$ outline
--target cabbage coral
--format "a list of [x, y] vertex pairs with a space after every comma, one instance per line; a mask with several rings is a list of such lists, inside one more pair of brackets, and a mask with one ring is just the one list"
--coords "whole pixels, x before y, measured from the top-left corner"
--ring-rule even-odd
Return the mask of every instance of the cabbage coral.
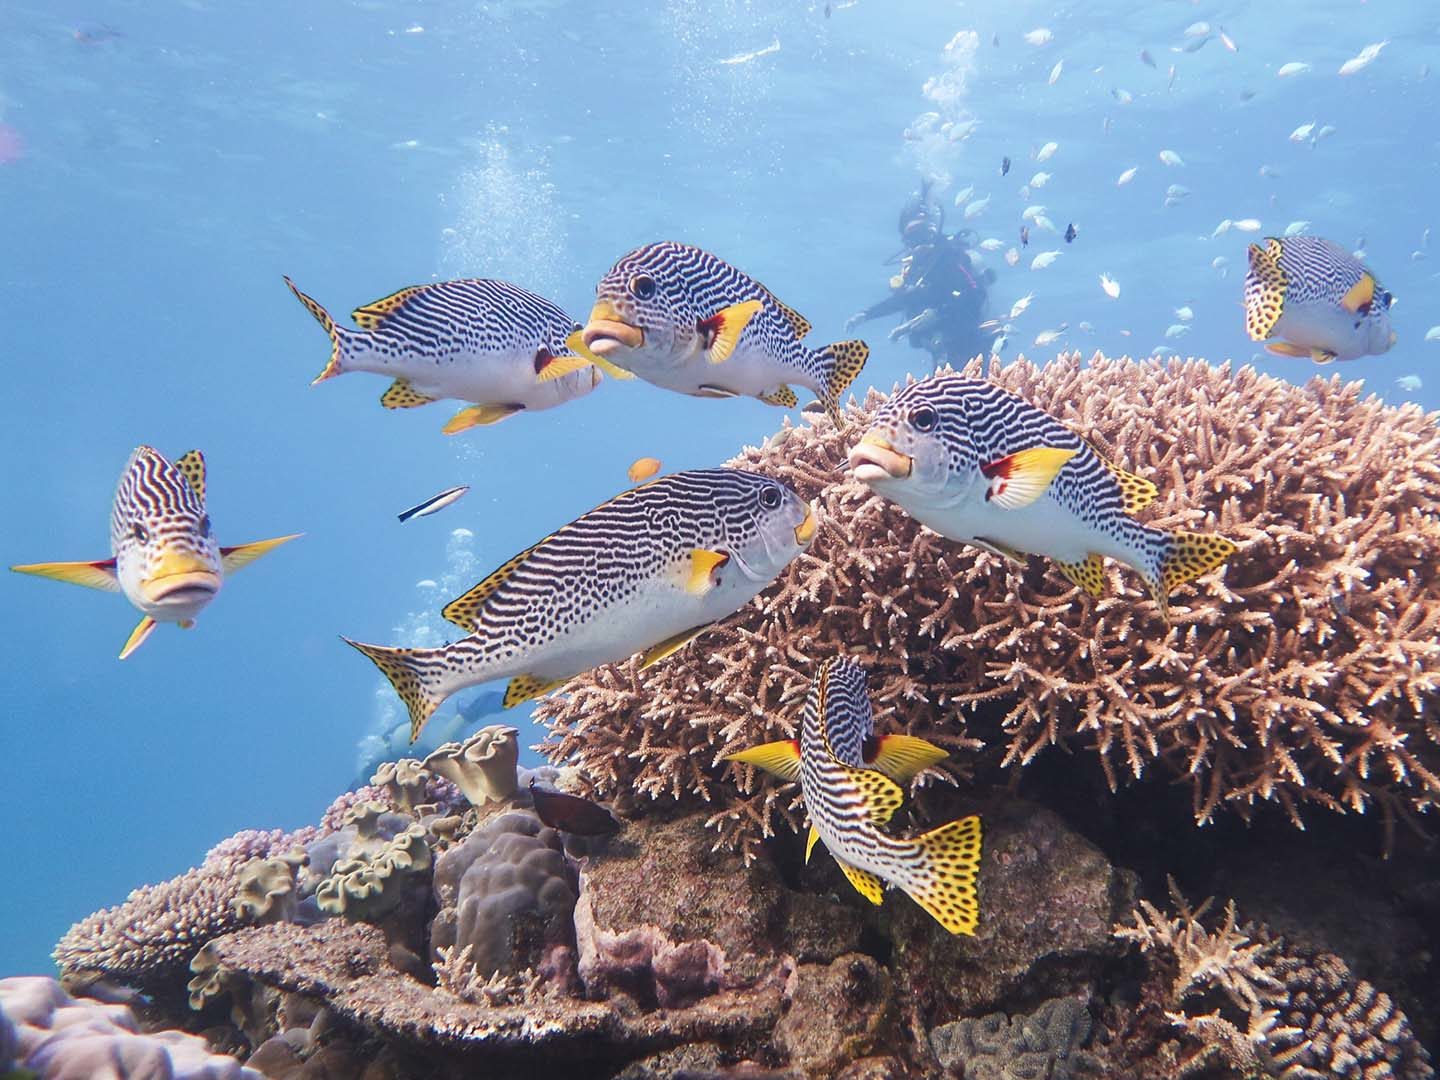
[[991, 710], [1002, 726], [1001, 765], [1021, 768], [1055, 743], [1094, 752], [1111, 787], [1155, 769], [1189, 783], [1197, 822], [1228, 808], [1248, 817], [1260, 801], [1278, 803], [1297, 824], [1306, 803], [1337, 811], [1426, 812], [1440, 795], [1440, 729], [1434, 714], [1440, 679], [1440, 436], [1435, 415], [1365, 397], [1359, 383], [1317, 377], [1304, 386], [1200, 361], [1082, 360], [1072, 353], [1046, 366], [971, 362], [965, 374], [991, 379], [1067, 423], [1109, 460], [1158, 483], [1162, 494], [1142, 515], [1151, 526], [1218, 532], [1241, 545], [1226, 567], [1177, 592], [1168, 630], [1131, 575], [1107, 567], [1107, 595], [1095, 602], [1036, 558], [1023, 569], [929, 531], [843, 473], [846, 453], [882, 397], [850, 405], [846, 430], [821, 417], [746, 449], [730, 464], [776, 476], [814, 502], [824, 522], [820, 535], [769, 591], [670, 659], [642, 672], [634, 659], [578, 676], [536, 710], [551, 732], [542, 749], [593, 777], [602, 791], [653, 799], [714, 801], [723, 841], [750, 843], [782, 817], [795, 825], [794, 791], [719, 761], [728, 752], [795, 733], [806, 688], [820, 661], [842, 651], [866, 664], [879, 724], [961, 751], [946, 768], [962, 771], [980, 746], [966, 731], [977, 710]]

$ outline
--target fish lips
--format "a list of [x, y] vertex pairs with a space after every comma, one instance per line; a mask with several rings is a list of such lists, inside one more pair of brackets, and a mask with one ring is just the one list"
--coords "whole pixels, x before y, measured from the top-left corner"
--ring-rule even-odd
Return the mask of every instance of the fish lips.
[[205, 602], [219, 591], [221, 580], [219, 575], [208, 569], [166, 574], [150, 578], [140, 583], [139, 590], [146, 603], [154, 605], [192, 605]]
[[914, 462], [912, 458], [896, 450], [888, 440], [876, 435], [867, 435], [849, 451], [847, 459], [849, 467], [857, 479], [867, 484], [907, 478], [912, 474]]
[[607, 309], [602, 315], [597, 308], [582, 332], [582, 340], [586, 347], [603, 357], [622, 348], [635, 349], [641, 348], [644, 343], [644, 330], [614, 317]]

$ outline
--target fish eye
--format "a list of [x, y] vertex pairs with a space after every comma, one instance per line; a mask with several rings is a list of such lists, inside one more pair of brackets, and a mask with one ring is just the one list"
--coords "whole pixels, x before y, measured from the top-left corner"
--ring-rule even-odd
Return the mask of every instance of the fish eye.
[[654, 278], [645, 274], [636, 274], [629, 280], [628, 287], [632, 294], [638, 298], [644, 300], [652, 298], [655, 294], [657, 287]]
[[136, 522], [132, 527], [131, 533], [134, 539], [141, 544], [148, 542], [149, 537], [148, 531], [142, 523]]
[[202, 516], [199, 525], [199, 529], [202, 536], [207, 538], [212, 535], [212, 527], [211, 520], [208, 514]]
[[759, 497], [762, 507], [771, 510], [777, 509], [781, 504], [782, 500], [782, 496], [778, 488], [772, 487], [766, 487], [761, 490]]
[[938, 422], [938, 415], [935, 409], [929, 405], [920, 405], [911, 410], [908, 419], [911, 426], [921, 432], [928, 432], [933, 430]]

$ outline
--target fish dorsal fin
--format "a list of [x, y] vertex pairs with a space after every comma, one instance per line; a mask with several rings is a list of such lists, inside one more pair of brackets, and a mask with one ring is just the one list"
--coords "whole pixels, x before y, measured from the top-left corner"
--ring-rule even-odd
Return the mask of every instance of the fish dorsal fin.
[[1374, 298], [1375, 290], [1375, 280], [1369, 273], [1365, 273], [1346, 293], [1341, 300], [1341, 306], [1353, 314], [1368, 310]]
[[764, 307], [761, 300], [746, 300], [723, 308], [700, 322], [697, 329], [709, 340], [706, 348], [708, 361], [713, 364], [723, 363], [733, 352], [741, 335], [754, 317]]
[[11, 571], [42, 577], [104, 591], [115, 592], [120, 590], [116, 569], [116, 560], [112, 559], [90, 562], [57, 562], [16, 565], [11, 567]]
[[692, 551], [686, 576], [685, 590], [693, 596], [705, 596], [717, 585], [715, 572], [729, 562], [729, 555], [721, 552], [698, 548]]
[[884, 885], [880, 878], [871, 872], [851, 865], [836, 857], [837, 863], [851, 884], [859, 893], [873, 904], [879, 906], [882, 902]]
[[381, 397], [380, 402], [386, 409], [406, 409], [422, 406], [430, 403], [437, 399], [418, 393], [406, 379], [396, 379]]
[[231, 547], [220, 548], [222, 568], [226, 574], [234, 573], [279, 546], [303, 535], [297, 533]]
[[755, 746], [733, 754], [725, 755], [726, 760], [754, 766], [788, 781], [798, 782], [800, 778], [801, 761], [799, 743], [794, 739], [786, 739]]
[[1056, 566], [1067, 579], [1093, 597], [1098, 598], [1103, 594], [1104, 586], [1103, 562], [1099, 554], [1091, 553], [1083, 560], [1071, 563], [1056, 560]]
[[644, 651], [641, 661], [640, 668], [644, 670], [676, 652], [689, 642], [703, 633], [713, 625], [708, 623], [701, 626], [683, 631], [668, 638]]
[[193, 449], [180, 456], [175, 463], [176, 467], [183, 474], [203, 506], [206, 500], [206, 467], [202, 452], [197, 449]]
[[118, 658], [123, 661], [136, 651], [146, 641], [157, 625], [156, 621], [149, 616], [144, 616], [135, 627], [124, 644]]
[[444, 607], [441, 612], [443, 618], [470, 634], [479, 630], [479, 615], [485, 603], [534, 552], [547, 541], [543, 540], [509, 559], [479, 583]]
[[372, 331], [379, 328], [411, 299], [432, 287], [428, 285], [421, 285], [404, 288], [383, 298], [357, 308], [352, 313], [352, 318], [363, 330]]
[[802, 339], [811, 331], [812, 325], [806, 319], [793, 309], [776, 298], [773, 293], [769, 293], [768, 299], [791, 327], [797, 340]]
[[1283, 312], [1287, 286], [1286, 278], [1278, 258], [1280, 247], [1278, 241], [1269, 240], [1265, 248], [1253, 243], [1248, 247], [1249, 269], [1246, 280], [1244, 301], [1247, 334], [1253, 340], [1262, 341], [1270, 337]]
[[808, 864], [810, 858], [814, 847], [821, 838], [815, 826], [811, 824], [808, 830], [804, 858], [804, 862]]
[[1158, 487], [1149, 480], [1126, 471], [1107, 461], [1106, 466], [1119, 484], [1122, 497], [1122, 509], [1127, 514], [1134, 514], [1152, 503], [1158, 495]]
[[1031, 505], [1042, 496], [1063, 467], [1079, 451], [1049, 447], [1036, 447], [1014, 453], [982, 466], [981, 471], [991, 482], [986, 498], [1003, 509], [1016, 510]]
[[877, 826], [886, 824], [903, 803], [903, 791], [897, 783], [881, 772], [871, 768], [858, 768], [841, 764], [837, 760], [836, 767], [844, 771], [847, 781], [860, 791], [864, 801], [867, 814], [871, 822]]
[[563, 684], [566, 680], [548, 680], [532, 675], [520, 675], [511, 679], [507, 685], [502, 704], [503, 708], [511, 708], [526, 701], [539, 697]]
[[948, 752], [921, 738], [899, 734], [890, 734], [866, 740], [864, 751], [866, 763], [898, 783], [905, 783], [923, 770], [936, 764], [948, 757]]

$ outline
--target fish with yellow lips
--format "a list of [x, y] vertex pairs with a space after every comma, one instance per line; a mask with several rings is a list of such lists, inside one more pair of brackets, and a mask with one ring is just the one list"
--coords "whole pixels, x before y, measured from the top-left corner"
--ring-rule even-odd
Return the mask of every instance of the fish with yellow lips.
[[193, 449], [172, 463], [156, 449], [142, 445], [133, 452], [116, 488], [111, 517], [111, 559], [89, 562], [58, 562], [16, 565], [11, 570], [106, 591], [120, 591], [143, 615], [118, 656], [124, 660], [143, 644], [160, 621], [188, 628], [220, 590], [226, 576], [300, 534], [293, 534], [231, 547], [218, 546], [206, 506], [206, 467], [202, 453]]
[[661, 387], [694, 396], [721, 398], [748, 396], [790, 409], [800, 404], [792, 385], [808, 389], [838, 418], [841, 397], [861, 371], [870, 351], [863, 341], [840, 341], [815, 350], [801, 343], [811, 325], [757, 281], [719, 257], [691, 245], [668, 241], [645, 245], [624, 255], [596, 285], [596, 302], [583, 332], [566, 343], [579, 357], [558, 358], [539, 376], [543, 380], [559, 377], [587, 363], [616, 367]]

